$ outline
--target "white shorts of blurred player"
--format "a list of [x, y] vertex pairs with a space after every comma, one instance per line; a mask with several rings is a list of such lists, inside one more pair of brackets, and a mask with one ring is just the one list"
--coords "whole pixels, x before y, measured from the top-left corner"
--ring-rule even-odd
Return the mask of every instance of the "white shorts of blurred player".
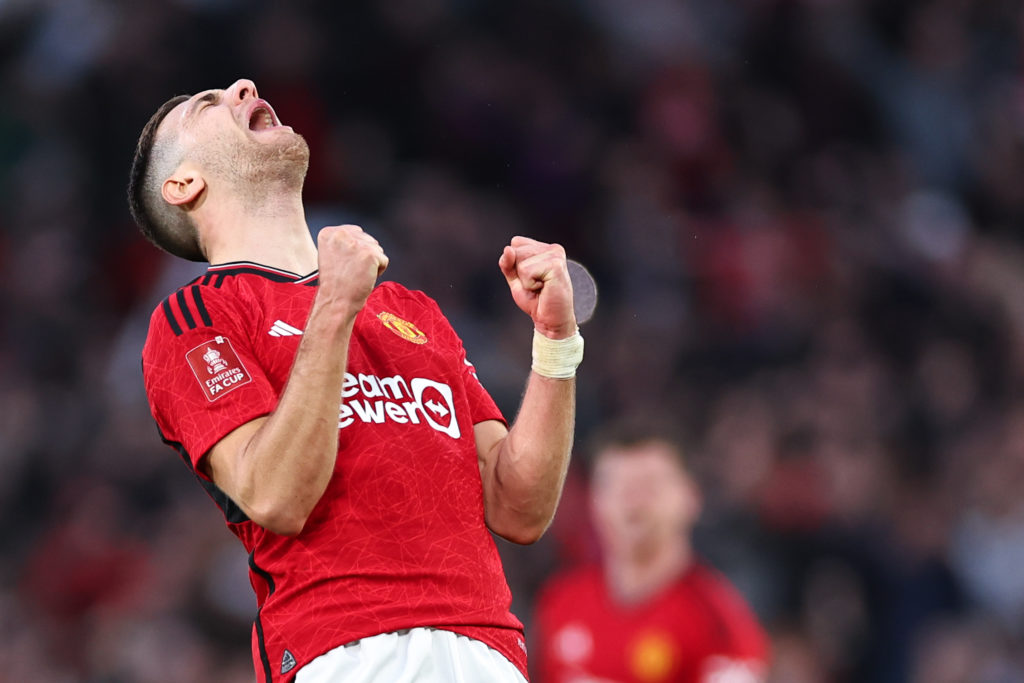
[[430, 628], [414, 628], [365, 638], [336, 648], [312, 660], [297, 673], [294, 683], [526, 683], [526, 679], [508, 659], [482, 642], [448, 631]]

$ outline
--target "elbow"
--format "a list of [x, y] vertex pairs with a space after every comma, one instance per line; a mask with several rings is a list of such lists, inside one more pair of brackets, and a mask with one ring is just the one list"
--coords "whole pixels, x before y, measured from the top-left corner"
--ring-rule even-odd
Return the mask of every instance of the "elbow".
[[511, 532], [499, 535], [506, 540], [519, 545], [530, 545], [536, 542], [542, 537], [546, 527], [545, 528], [516, 530]]
[[296, 537], [302, 532], [305, 526], [306, 519], [293, 516], [291, 517], [279, 517], [266, 520], [261, 526], [269, 531], [278, 535], [289, 537]]
[[253, 507], [249, 515], [250, 519], [259, 526], [275, 534], [291, 537], [297, 536], [303, 531], [311, 511], [303, 509], [293, 503], [289, 504], [282, 502], [268, 502], [257, 507]]
[[241, 497], [245, 504], [241, 506], [252, 522], [277, 535], [293, 537], [302, 533], [323, 492], [322, 488], [313, 485], [267, 487], [250, 486], [243, 491]]
[[538, 541], [543, 535], [549, 526], [550, 520], [545, 519], [531, 521], [523, 520], [507, 521], [503, 523], [487, 523], [490, 530], [500, 537], [510, 542], [520, 545], [530, 545]]

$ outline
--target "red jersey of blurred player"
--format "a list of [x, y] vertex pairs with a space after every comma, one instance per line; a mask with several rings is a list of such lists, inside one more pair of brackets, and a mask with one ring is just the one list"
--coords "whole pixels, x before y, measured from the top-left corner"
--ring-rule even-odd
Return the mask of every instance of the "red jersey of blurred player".
[[607, 439], [596, 452], [591, 487], [592, 512], [604, 556], [603, 566], [578, 569], [553, 578], [541, 593], [537, 606], [535, 651], [538, 683], [755, 683], [764, 679], [768, 647], [765, 634], [745, 602], [724, 577], [694, 556], [689, 537], [700, 510], [700, 495], [684, 464], [679, 450], [670, 440], [627, 429]]

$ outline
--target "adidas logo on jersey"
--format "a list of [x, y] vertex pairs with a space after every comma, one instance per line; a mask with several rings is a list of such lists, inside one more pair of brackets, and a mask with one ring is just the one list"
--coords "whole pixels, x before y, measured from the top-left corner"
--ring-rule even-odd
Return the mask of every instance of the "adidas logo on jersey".
[[303, 335], [303, 330], [294, 327], [280, 320], [276, 320], [268, 332], [269, 336], [280, 337]]
[[281, 668], [281, 675], [285, 674], [292, 670], [296, 665], [297, 661], [292, 653], [286, 649], [283, 654]]

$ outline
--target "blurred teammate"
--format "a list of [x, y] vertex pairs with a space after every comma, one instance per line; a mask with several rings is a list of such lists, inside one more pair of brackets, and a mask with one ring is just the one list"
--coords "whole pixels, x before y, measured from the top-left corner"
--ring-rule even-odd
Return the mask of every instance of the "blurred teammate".
[[147, 393], [161, 435], [186, 461], [249, 553], [250, 578], [259, 607], [253, 630], [253, 655], [259, 681], [327, 682], [523, 681], [526, 657], [521, 624], [509, 611], [510, 593], [489, 530], [516, 543], [534, 542], [550, 523], [563, 481], [573, 436], [575, 369], [582, 357], [563, 249], [516, 236], [499, 257], [515, 303], [531, 316], [535, 327], [534, 363], [519, 414], [510, 429], [478, 380], [457, 336], [432, 300], [390, 281], [374, 286], [389, 262], [377, 241], [353, 225], [324, 228], [313, 244], [300, 200], [309, 151], [305, 141], [281, 121], [250, 80], [239, 80], [228, 88], [170, 100], [158, 110], [141, 134], [128, 190], [132, 212], [144, 233], [171, 254], [212, 264], [206, 274], [173, 293], [154, 311], [142, 360]]
[[539, 683], [754, 683], [765, 679], [767, 639], [751, 611], [725, 578], [695, 557], [690, 534], [700, 512], [700, 494], [685, 466], [680, 448], [669, 438], [633, 425], [619, 425], [600, 440], [593, 453], [591, 488], [592, 512], [603, 555], [603, 566], [579, 569], [554, 577], [539, 595], [536, 618]]

